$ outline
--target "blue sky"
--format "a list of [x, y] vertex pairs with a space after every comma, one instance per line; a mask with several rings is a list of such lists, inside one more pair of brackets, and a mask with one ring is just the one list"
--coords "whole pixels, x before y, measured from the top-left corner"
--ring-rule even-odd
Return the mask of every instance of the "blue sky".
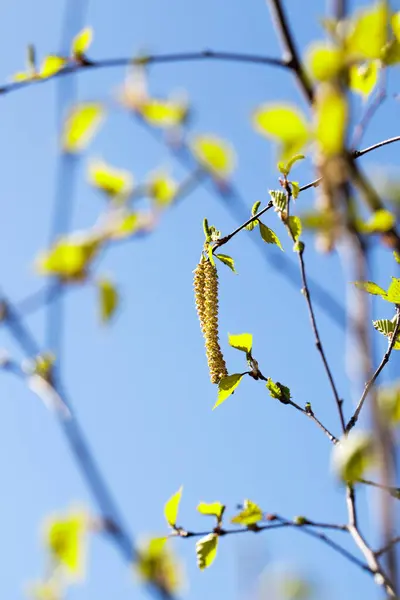
[[[123, 304], [115, 321], [107, 328], [99, 326], [95, 289], [90, 285], [70, 292], [67, 297], [61, 369], [69, 394], [93, 450], [134, 535], [164, 532], [163, 503], [183, 483], [180, 523], [189, 529], [205, 529], [205, 519], [195, 513], [198, 501], [226, 502], [230, 515], [244, 498], [251, 498], [269, 512], [277, 512], [289, 518], [301, 514], [318, 521], [345, 522], [346, 516], [343, 490], [330, 472], [330, 443], [315, 426], [293, 410], [271, 400], [262, 383], [245, 379], [236, 394], [212, 413], [217, 390], [209, 383], [202, 339], [193, 302], [192, 277], [203, 243], [202, 220], [205, 216], [225, 234], [236, 228], [236, 203], [217, 199], [210, 184], [199, 188], [166, 215], [152, 236], [113, 248], [99, 266], [99, 273], [111, 276], [120, 289]], [[54, 418], [20, 382], [2, 374], [0, 381], [2, 403], [0, 469], [1, 477], [0, 522], [5, 556], [1, 587], [4, 598], [24, 598], [24, 585], [44, 573], [45, 557], [40, 538], [41, 523], [47, 515], [76, 503], [94, 507]], [[264, 259], [278, 257], [280, 250], [252, 242], [258, 231], [241, 233], [225, 248], [236, 260], [238, 276], [220, 266], [220, 331], [230, 373], [243, 370], [243, 356], [227, 345], [227, 334], [248, 331], [254, 335], [254, 353], [264, 374], [290, 386], [294, 400], [302, 405], [311, 400], [315, 412], [336, 433], [340, 432], [333, 399], [314, 346], [303, 297]], [[55, 193], [58, 158], [59, 109], [56, 81], [0, 97], [0, 162], [2, 169], [2, 217], [0, 225], [1, 286], [15, 302], [43, 286], [32, 265], [35, 255], [47, 245]], [[279, 48], [265, 1], [213, 0], [191, 3], [181, 0], [136, 2], [131, 0], [91, 0], [83, 24], [91, 25], [96, 33], [91, 52], [94, 58], [130, 56], [144, 49], [156, 53], [209, 48], [279, 56]], [[206, 62], [154, 66], [150, 71], [151, 91], [160, 95], [184, 88], [193, 104], [192, 132], [212, 132], [231, 141], [238, 152], [238, 166], [234, 180], [249, 210], [255, 200], [268, 201], [268, 189], [278, 187], [273, 147], [251, 129], [250, 112], [264, 101], [283, 100], [304, 104], [289, 74], [267, 67]], [[188, 599], [250, 598], [254, 578], [273, 563], [284, 563], [314, 580], [323, 598], [349, 600], [355, 595], [370, 600], [379, 596], [370, 579], [328, 548], [290, 529], [262, 535], [234, 536], [221, 540], [218, 558], [210, 570], [199, 573], [192, 540], [178, 540], [174, 547], [187, 565]], [[105, 203], [86, 183], [87, 159], [93, 155], [132, 171], [138, 182], [158, 166], [168, 166], [179, 181], [186, 174], [162, 144], [158, 143], [121, 110], [111, 110], [106, 123], [77, 166], [72, 228], [91, 227]], [[26, 43], [35, 43], [39, 55], [59, 50], [64, 4], [60, 0], [4, 1], [0, 8], [0, 77], [2, 81], [23, 68]], [[92, 537], [86, 582], [69, 590], [70, 599], [144, 598], [148, 595], [135, 584], [126, 565], [105, 538]], [[344, 332], [318, 307], [317, 317], [348, 416], [356, 399], [346, 374]], [[337, 255], [325, 256], [315, 253], [312, 239], [306, 236], [308, 273], [343, 304], [350, 284]], [[304, 3], [287, 0], [286, 4], [301, 48], [324, 35], [317, 19], [325, 13], [325, 2]], [[77, 99], [109, 101], [124, 78], [123, 68], [77, 75]], [[393, 74], [389, 81], [389, 97], [364, 138], [365, 145], [397, 134], [399, 104], [393, 98], [399, 78]], [[376, 165], [395, 168], [399, 160], [396, 146], [363, 157], [362, 166], [371, 173]], [[373, 254], [374, 279], [384, 287], [392, 273], [389, 252], [378, 251]], [[286, 232], [271, 212], [264, 220], [282, 237], [288, 260], [295, 261]], [[45, 311], [38, 311], [26, 323], [44, 345]], [[360, 490], [359, 503], [367, 532], [373, 522], [371, 497]], [[295, 169], [301, 185], [313, 180], [312, 166], [306, 161]], [[17, 360], [22, 357], [3, 328], [0, 342]], [[297, 202], [300, 208], [313, 206], [314, 192], [309, 190]], [[383, 378], [395, 375], [400, 362], [395, 356]], [[388, 306], [375, 306], [375, 317], [389, 317]], [[384, 351], [383, 341], [375, 337], [378, 356]], [[353, 114], [360, 115], [361, 102], [356, 100]]]

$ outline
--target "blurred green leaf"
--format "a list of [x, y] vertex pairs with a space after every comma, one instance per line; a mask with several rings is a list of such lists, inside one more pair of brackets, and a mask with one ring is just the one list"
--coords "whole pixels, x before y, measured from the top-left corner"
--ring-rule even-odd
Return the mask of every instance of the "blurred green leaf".
[[297, 216], [290, 216], [288, 220], [288, 225], [292, 233], [295, 243], [299, 238], [302, 232], [302, 226], [300, 218]]
[[109, 280], [104, 278], [97, 281], [99, 295], [100, 315], [103, 323], [109, 322], [116, 310], [118, 306], [119, 302], [119, 295], [117, 290], [114, 284]]
[[400, 279], [392, 277], [392, 280], [389, 286], [386, 297], [385, 298], [386, 300], [393, 303], [400, 304]]
[[71, 55], [76, 59], [82, 59], [85, 55], [91, 44], [93, 39], [93, 29], [90, 27], [85, 27], [74, 37], [71, 48]]
[[304, 116], [296, 107], [282, 103], [283, 104], [266, 104], [259, 107], [255, 112], [253, 116], [253, 122], [256, 129], [262, 134], [279, 143], [279, 150], [280, 160], [284, 162], [288, 161], [302, 150], [309, 140], [310, 135], [307, 121]]
[[375, 87], [378, 80], [379, 67], [377, 60], [359, 65], [353, 65], [349, 71], [349, 86], [352, 91], [361, 95], [366, 98], [371, 94]]
[[332, 457], [333, 465], [335, 472], [344, 482], [351, 483], [363, 478], [367, 469], [371, 467], [374, 463], [374, 454], [373, 443], [371, 435], [365, 432], [352, 430], [348, 435], [341, 439], [339, 443], [334, 446]]
[[370, 219], [360, 227], [362, 232], [371, 233], [384, 233], [392, 229], [396, 222], [396, 218], [394, 214], [389, 211], [385, 209], [379, 209], [373, 213]]
[[384, 416], [385, 416], [389, 423], [396, 425], [400, 423], [400, 385], [398, 383], [388, 386], [378, 388], [378, 395], [377, 397], [378, 405]]
[[329, 81], [337, 77], [344, 67], [345, 63], [342, 50], [325, 42], [318, 42], [313, 44], [308, 51], [306, 62], [313, 78], [318, 81]]
[[86, 148], [98, 129], [105, 116], [105, 110], [101, 103], [83, 103], [75, 106], [69, 113], [64, 123], [61, 141], [62, 148], [65, 152], [76, 153]]
[[218, 543], [218, 537], [215, 533], [211, 533], [197, 541], [196, 545], [197, 563], [200, 570], [203, 570], [211, 565], [215, 559], [217, 551]]
[[152, 126], [166, 129], [180, 125], [186, 118], [188, 113], [188, 106], [186, 101], [178, 101], [149, 98], [139, 104], [138, 111], [143, 119]]
[[39, 273], [43, 275], [59, 276], [63, 280], [81, 280], [85, 278], [87, 268], [99, 251], [100, 245], [100, 240], [90, 235], [72, 235], [60, 239], [49, 251], [41, 253], [36, 262], [36, 266]]
[[241, 525], [248, 526], [254, 525], [263, 519], [263, 512], [259, 506], [251, 501], [246, 499], [243, 504], [243, 509], [235, 516], [231, 520], [231, 524], [237, 524]]
[[130, 172], [120, 169], [115, 168], [101, 160], [93, 160], [89, 163], [88, 172], [89, 182], [95, 187], [103, 191], [112, 198], [119, 198], [124, 199], [131, 194], [133, 187], [133, 178]]
[[58, 517], [50, 519], [46, 525], [46, 540], [47, 546], [53, 557], [59, 564], [66, 568], [69, 575], [80, 579], [84, 575], [86, 554], [85, 541], [85, 537], [87, 530], [87, 515], [83, 512], [72, 512], [65, 517]]
[[171, 178], [167, 172], [159, 170], [152, 174], [147, 182], [149, 191], [149, 195], [155, 202], [158, 206], [165, 207], [171, 204], [175, 198], [178, 190], [178, 186], [175, 180]]
[[331, 157], [341, 153], [344, 147], [347, 124], [348, 112], [346, 100], [342, 92], [333, 86], [326, 84], [320, 88], [315, 104], [315, 119], [316, 117], [315, 131], [316, 139], [323, 154], [328, 157]]
[[64, 58], [60, 56], [51, 55], [46, 56], [41, 65], [39, 74], [42, 79], [45, 79], [53, 76], [63, 69], [66, 65], [68, 61]]
[[136, 572], [142, 581], [153, 584], [161, 590], [161, 595], [167, 597], [172, 597], [178, 592], [182, 586], [183, 578], [182, 570], [180, 565], [172, 551], [167, 544], [167, 537], [153, 538], [147, 541], [145, 544], [141, 543], [139, 549], [139, 557], [134, 566]]
[[213, 135], [199, 135], [194, 137], [191, 143], [191, 150], [197, 161], [207, 170], [215, 175], [224, 179], [231, 175], [235, 167], [236, 160], [234, 151], [231, 145]]
[[381, 0], [360, 11], [352, 21], [351, 25], [348, 29], [349, 33], [345, 41], [346, 51], [349, 57], [359, 59], [379, 59], [383, 48], [387, 41], [387, 33], [389, 16], [387, 3], [386, 0]]

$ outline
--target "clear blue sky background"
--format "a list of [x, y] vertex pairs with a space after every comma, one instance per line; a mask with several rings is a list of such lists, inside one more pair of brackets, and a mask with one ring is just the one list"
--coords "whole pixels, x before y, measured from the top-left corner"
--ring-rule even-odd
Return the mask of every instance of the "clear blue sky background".
[[[95, 291], [91, 285], [68, 294], [62, 372], [71, 398], [92, 447], [135, 535], [164, 532], [163, 503], [183, 483], [180, 523], [189, 529], [207, 528], [206, 519], [196, 514], [197, 501], [223, 501], [232, 515], [236, 504], [248, 496], [268, 511], [291, 517], [300, 514], [322, 521], [343, 522], [347, 519], [343, 491], [330, 472], [330, 443], [316, 427], [294, 411], [272, 400], [261, 383], [249, 380], [222, 406], [212, 413], [217, 390], [210, 384], [192, 293], [192, 274], [204, 240], [201, 224], [205, 215], [226, 234], [238, 225], [230, 210], [205, 187], [199, 188], [163, 218], [157, 230], [148, 238], [113, 249], [99, 267], [99, 273], [111, 275], [120, 288], [123, 303], [117, 319], [107, 330], [99, 326]], [[0, 425], [0, 526], [2, 545], [1, 596], [12, 600], [24, 597], [24, 585], [44, 573], [45, 559], [40, 537], [40, 525], [47, 514], [66, 509], [74, 502], [94, 506], [54, 418], [20, 382], [4, 374], [0, 379], [1, 414]], [[255, 232], [238, 235], [226, 250], [236, 258], [238, 276], [220, 267], [221, 336], [230, 372], [243, 370], [243, 355], [227, 347], [227, 333], [251, 332], [254, 336], [254, 352], [265, 374], [290, 386], [295, 401], [302, 405], [311, 400], [315, 411], [337, 434], [339, 430], [333, 399], [312, 341], [304, 299], [264, 258], [277, 256], [280, 250], [252, 243]], [[0, 98], [2, 216], [0, 224], [1, 286], [14, 301], [42, 286], [32, 267], [34, 256], [47, 244], [55, 193], [59, 127], [56, 83], [52, 82]], [[262, 0], [234, 1], [91, 0], [84, 23], [94, 27], [95, 38], [91, 52], [94, 58], [129, 56], [145, 48], [154, 53], [211, 48], [279, 56], [279, 48], [266, 5]], [[239, 158], [235, 181], [249, 210], [255, 200], [268, 201], [268, 189], [278, 187], [272, 146], [253, 132], [249, 114], [259, 103], [277, 99], [303, 103], [289, 75], [268, 67], [215, 63], [158, 65], [151, 69], [151, 90], [160, 95], [185, 88], [194, 106], [193, 132], [212, 132], [234, 143]], [[284, 563], [314, 580], [325, 600], [379, 597], [369, 577], [324, 546], [296, 531], [279, 531], [262, 536], [234, 536], [221, 540], [218, 558], [209, 571], [198, 572], [193, 541], [178, 540], [174, 546], [186, 564], [189, 583], [187, 599], [250, 599], [255, 579], [271, 563]], [[114, 110], [79, 165], [72, 227], [91, 227], [103, 206], [103, 199], [87, 186], [85, 172], [90, 154], [132, 171], [139, 182], [157, 166], [170, 166], [178, 180], [185, 174], [163, 145], [155, 141], [121, 110]], [[61, 0], [3, 0], [0, 9], [0, 76], [2, 81], [23, 67], [26, 43], [35, 42], [39, 55], [59, 50], [64, 4]], [[92, 537], [87, 580], [69, 591], [71, 600], [146, 598], [144, 590], [136, 587], [127, 566], [106, 539]], [[349, 417], [355, 398], [346, 376], [344, 332], [317, 308], [322, 335]], [[349, 286], [337, 254], [328, 257], [315, 254], [311, 238], [306, 237], [308, 272], [340, 302], [344, 302]], [[323, 35], [317, 19], [325, 13], [325, 2], [287, 0], [286, 4], [301, 48]], [[79, 100], [109, 100], [125, 76], [122, 68], [77, 76]], [[392, 97], [397, 90], [395, 75], [390, 80], [390, 94], [364, 141], [365, 145], [398, 134], [399, 105]], [[361, 160], [370, 173], [376, 164], [396, 167], [399, 149], [393, 146]], [[389, 252], [374, 254], [375, 279], [385, 287], [392, 269]], [[360, 490], [360, 508], [366, 530], [373, 526], [373, 505]], [[279, 232], [289, 260], [294, 261], [288, 237], [271, 212], [265, 220]], [[27, 322], [42, 343], [44, 311], [37, 312]], [[314, 177], [310, 164], [297, 166], [296, 177], [303, 185]], [[18, 360], [21, 356], [3, 329], [0, 341]], [[302, 194], [298, 207], [313, 206], [313, 191]], [[388, 306], [378, 305], [375, 316], [391, 316]], [[385, 377], [395, 374], [400, 361], [395, 357]], [[359, 116], [362, 102], [356, 100], [355, 109]], [[379, 354], [383, 351], [383, 340], [377, 340]]]

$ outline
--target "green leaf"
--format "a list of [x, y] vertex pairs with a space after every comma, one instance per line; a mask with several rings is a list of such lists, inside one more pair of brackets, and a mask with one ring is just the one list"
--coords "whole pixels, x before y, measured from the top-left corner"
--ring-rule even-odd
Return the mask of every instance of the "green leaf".
[[291, 231], [294, 238], [294, 241], [297, 242], [302, 232], [302, 226], [300, 218], [297, 216], [290, 216], [288, 220], [288, 225]]
[[400, 63], [400, 42], [396, 39], [392, 39], [394, 40], [389, 41], [383, 49], [381, 59], [384, 65], [391, 66]]
[[204, 515], [215, 516], [218, 522], [220, 523], [222, 519], [223, 514], [225, 510], [225, 506], [219, 502], [209, 503], [205, 503], [201, 502], [197, 507], [198, 512]]
[[387, 42], [388, 10], [386, 0], [381, 0], [364, 10], [360, 11], [348, 29], [350, 33], [345, 41], [345, 45], [348, 56], [352, 58], [361, 59], [365, 58], [370, 59], [379, 59], [383, 48]]
[[294, 106], [283, 104], [266, 104], [259, 107], [255, 112], [253, 116], [253, 122], [255, 127], [260, 133], [273, 140], [278, 142], [280, 159], [284, 162], [289, 161], [293, 155], [298, 154], [308, 142], [310, 137], [309, 128], [307, 121], [303, 114]]
[[400, 388], [399, 384], [395, 384], [388, 387], [379, 387], [378, 390], [377, 402], [380, 409], [388, 421], [392, 424], [396, 425], [400, 423]]
[[252, 350], [253, 337], [252, 334], [245, 333], [241, 334], [229, 334], [228, 337], [230, 346], [234, 348], [247, 353], [250, 354]]
[[237, 524], [241, 525], [248, 526], [254, 525], [263, 519], [263, 512], [259, 506], [246, 498], [243, 505], [243, 510], [231, 519], [231, 524]]
[[397, 263], [400, 263], [400, 254], [399, 252], [395, 250], [393, 253], [393, 255]]
[[33, 598], [33, 600], [62, 600], [64, 594], [63, 593], [61, 582], [53, 578], [46, 581], [39, 581], [34, 583], [29, 586], [28, 591], [29, 597]]
[[250, 223], [246, 226], [246, 230], [251, 231], [257, 226], [261, 223], [260, 222], [258, 219], [256, 219]]
[[346, 100], [343, 94], [340, 90], [332, 86], [321, 86], [315, 102], [315, 119], [316, 117], [315, 131], [316, 139], [323, 154], [328, 157], [340, 154], [344, 147], [347, 126], [348, 112]]
[[118, 306], [119, 300], [119, 295], [117, 290], [114, 284], [110, 280], [106, 279], [102, 279], [97, 282], [99, 294], [100, 316], [103, 323], [109, 322], [116, 310]]
[[210, 533], [204, 537], [199, 540], [196, 544], [197, 564], [201, 571], [207, 568], [212, 564], [216, 556], [218, 544], [218, 535], [214, 533]]
[[395, 323], [392, 321], [388, 319], [379, 319], [381, 320], [377, 320], [373, 321], [373, 325], [375, 329], [381, 333], [386, 336], [393, 334], [395, 327]]
[[57, 518], [50, 519], [46, 525], [46, 540], [48, 548], [55, 560], [66, 569], [70, 576], [77, 578], [81, 578], [84, 572], [85, 554], [85, 535], [87, 531], [87, 515], [83, 512], [72, 512], [64, 518]]
[[53, 76], [63, 69], [66, 65], [68, 61], [64, 58], [60, 56], [54, 55], [47, 55], [41, 65], [39, 74], [42, 79], [45, 79]]
[[225, 179], [231, 175], [235, 167], [236, 159], [234, 151], [232, 146], [226, 142], [212, 135], [197, 135], [192, 141], [190, 145], [193, 154], [198, 162], [207, 170], [218, 177]]
[[392, 277], [392, 280], [387, 292], [387, 296], [384, 298], [388, 301], [396, 304], [400, 304], [400, 279], [399, 279]]
[[313, 78], [318, 81], [329, 81], [337, 77], [343, 69], [345, 63], [343, 53], [340, 48], [321, 42], [317, 42], [309, 49], [306, 61], [309, 69]]
[[379, 66], [377, 60], [359, 65], [353, 65], [349, 71], [349, 85], [350, 89], [366, 98], [369, 96], [376, 86], [378, 80]]
[[64, 280], [81, 280], [85, 278], [87, 269], [99, 251], [100, 245], [99, 239], [94, 238], [89, 235], [72, 235], [61, 239], [48, 251], [41, 253], [36, 262], [37, 269], [40, 274], [50, 276], [58, 276]]
[[132, 175], [127, 171], [115, 168], [100, 160], [92, 160], [89, 164], [88, 173], [89, 182], [95, 187], [101, 190], [112, 198], [119, 198], [124, 199], [132, 193], [134, 183]]
[[76, 59], [82, 59], [85, 55], [91, 44], [93, 39], [93, 30], [90, 26], [83, 29], [74, 37], [71, 48], [71, 55]]
[[167, 501], [164, 507], [164, 515], [167, 522], [171, 527], [175, 528], [177, 520], [178, 514], [179, 506], [181, 499], [183, 489], [182, 485], [177, 492]]
[[139, 104], [138, 110], [142, 118], [148, 123], [154, 127], [164, 128], [166, 129], [180, 125], [186, 118], [188, 113], [188, 106], [186, 101], [178, 101], [149, 98]]
[[155, 202], [159, 206], [165, 207], [171, 204], [175, 198], [178, 190], [178, 186], [175, 180], [171, 178], [168, 173], [160, 170], [152, 174], [147, 183], [148, 185], [149, 195]]
[[110, 215], [110, 219], [107, 225], [107, 236], [111, 239], [119, 240], [127, 238], [137, 233], [142, 232], [150, 231], [154, 224], [154, 218], [151, 212], [150, 213], [144, 212], [130, 212], [126, 210], [122, 210]]
[[297, 154], [291, 158], [286, 164], [282, 162], [278, 162], [278, 168], [281, 173], [287, 177], [289, 174], [293, 166], [297, 161], [305, 159], [305, 156], [301, 154]]
[[301, 219], [304, 229], [329, 231], [334, 227], [335, 223], [335, 219], [331, 211], [325, 210], [318, 210], [316, 211], [308, 211], [301, 213]]
[[396, 218], [394, 214], [389, 211], [385, 209], [379, 209], [373, 213], [371, 217], [367, 222], [363, 224], [361, 228], [362, 232], [369, 233], [384, 233], [392, 229], [396, 222]]
[[251, 215], [254, 216], [258, 213], [260, 205], [261, 205], [261, 201], [257, 201], [252, 205]]
[[83, 103], [75, 106], [69, 113], [63, 127], [61, 142], [63, 150], [70, 153], [76, 153], [86, 148], [103, 120], [105, 115], [104, 107], [99, 103]]
[[400, 11], [395, 13], [391, 16], [391, 26], [394, 34], [397, 40], [400, 42]]
[[234, 260], [234, 259], [227, 255], [223, 254], [214, 254], [214, 257], [218, 259], [223, 263], [229, 267], [234, 273], [237, 273], [235, 269]]
[[352, 483], [363, 478], [366, 470], [372, 466], [374, 462], [374, 454], [373, 441], [371, 435], [365, 432], [352, 430], [349, 435], [341, 439], [339, 443], [334, 446], [332, 457], [333, 466], [335, 471], [342, 480], [348, 483]]
[[278, 237], [273, 231], [273, 230], [269, 228], [260, 221], [259, 226], [261, 236], [264, 241], [269, 244], [273, 244], [277, 245], [283, 252], [283, 249], [280, 241]]
[[300, 187], [298, 182], [292, 181], [290, 182], [292, 191], [292, 195], [295, 200], [297, 199], [300, 192]]
[[282, 212], [286, 210], [287, 204], [287, 197], [286, 193], [280, 190], [269, 190], [269, 193], [271, 197], [274, 206], [278, 211]]
[[291, 396], [290, 389], [282, 384], [278, 382], [273, 382], [271, 378], [268, 378], [266, 386], [269, 391], [271, 397], [278, 400], [286, 405], [290, 402]]
[[180, 565], [175, 556], [167, 544], [167, 537], [161, 538], [154, 538], [147, 540], [145, 544], [141, 543], [139, 547], [138, 559], [134, 565], [135, 571], [143, 582], [151, 583], [159, 589], [163, 596], [170, 598], [175, 596], [182, 586], [182, 577]]
[[213, 252], [213, 248], [210, 244], [207, 251], [208, 257], [208, 258], [210, 262], [214, 267], [215, 265], [215, 264]]
[[375, 283], [370, 281], [365, 282], [361, 281], [355, 281], [357, 282], [353, 282], [356, 287], [361, 290], [373, 295], [378, 295], [382, 297], [382, 298], [386, 298], [387, 292]]
[[218, 387], [218, 397], [216, 402], [213, 408], [213, 410], [227, 399], [234, 391], [238, 386], [243, 378], [244, 374], [233, 374], [222, 378], [219, 382]]

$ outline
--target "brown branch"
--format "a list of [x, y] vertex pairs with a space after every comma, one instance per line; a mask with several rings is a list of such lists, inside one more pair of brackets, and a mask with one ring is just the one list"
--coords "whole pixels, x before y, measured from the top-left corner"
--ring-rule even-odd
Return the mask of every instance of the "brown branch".
[[378, 367], [370, 379], [365, 385], [364, 390], [353, 415], [346, 426], [346, 432], [349, 432], [356, 424], [365, 401], [369, 392], [385, 366], [388, 362], [400, 331], [400, 307], [396, 305], [396, 322], [392, 337], [389, 340], [388, 347]]
[[273, 203], [271, 200], [266, 206], [255, 215], [250, 218], [231, 233], [217, 241], [213, 246], [213, 254], [216, 249], [230, 241], [231, 239], [250, 224], [259, 219], [260, 215], [261, 216], [273, 207]]
[[292, 71], [295, 75], [301, 89], [308, 102], [311, 104], [313, 100], [314, 92], [310, 82], [303, 68], [295, 43], [281, 0], [268, 0], [268, 2], [274, 24], [281, 40], [281, 43], [285, 53], [284, 59], [286, 64]]

